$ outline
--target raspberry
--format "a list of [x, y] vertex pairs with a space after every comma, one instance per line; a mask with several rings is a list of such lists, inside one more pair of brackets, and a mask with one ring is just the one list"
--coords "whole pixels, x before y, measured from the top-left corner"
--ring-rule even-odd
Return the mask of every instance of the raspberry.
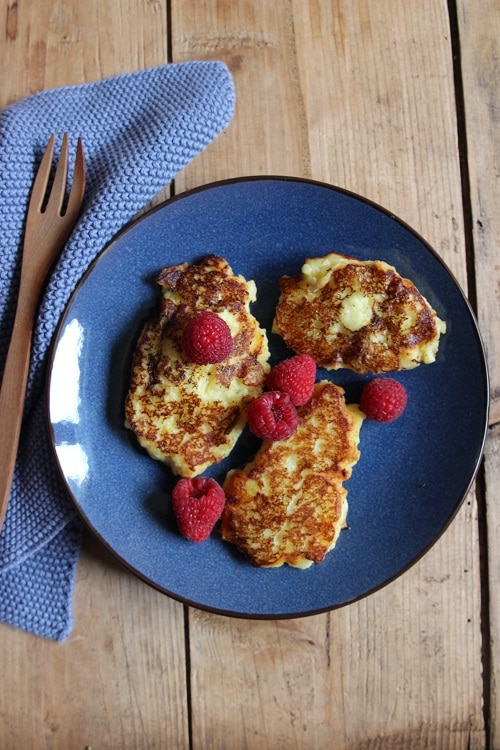
[[391, 378], [379, 378], [371, 381], [364, 387], [360, 401], [361, 408], [368, 418], [381, 422], [389, 422], [394, 420], [402, 414], [407, 404], [407, 395], [405, 387], [399, 382]]
[[254, 435], [265, 440], [280, 440], [290, 437], [297, 427], [298, 421], [296, 409], [287, 393], [276, 391], [270, 391], [262, 394], [249, 404], [248, 411], [248, 425]]
[[216, 313], [209, 311], [198, 312], [187, 324], [182, 334], [182, 349], [190, 361], [200, 364], [213, 364], [225, 360], [229, 355], [233, 346], [230, 328], [226, 322]]
[[316, 375], [316, 363], [309, 355], [303, 354], [299, 354], [291, 357], [279, 363], [272, 369], [267, 378], [267, 387], [271, 390], [283, 391], [289, 395], [292, 402], [296, 407], [305, 404], [311, 397], [313, 392]]
[[194, 479], [184, 478], [180, 479], [175, 486], [172, 493], [172, 505], [177, 521], [180, 533], [189, 540], [196, 542], [204, 541], [210, 534], [215, 524], [220, 517], [225, 504], [225, 495], [223, 489], [214, 479], [206, 477], [195, 477]]

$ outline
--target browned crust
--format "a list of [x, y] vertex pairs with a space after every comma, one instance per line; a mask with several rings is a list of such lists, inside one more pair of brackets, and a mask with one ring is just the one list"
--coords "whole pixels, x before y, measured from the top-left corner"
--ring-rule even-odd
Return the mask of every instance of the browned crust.
[[[301, 293], [305, 288], [303, 275], [283, 276], [280, 281], [281, 294], [276, 310], [274, 329], [294, 352], [309, 354], [319, 366], [334, 369], [345, 367], [362, 374], [369, 372], [380, 373], [400, 370], [402, 357], [409, 352], [436, 339], [438, 333], [434, 311], [411, 281], [402, 277], [393, 269], [377, 263], [364, 264], [354, 261], [332, 271], [330, 281], [311, 298]], [[355, 289], [368, 296], [380, 295], [383, 299], [374, 305], [374, 314], [370, 323], [355, 331], [344, 330], [337, 333], [333, 342], [327, 335], [328, 329], [338, 323], [343, 298], [342, 291]], [[408, 330], [404, 329], [407, 307], [414, 311], [416, 320]], [[292, 297], [300, 295], [300, 302]], [[378, 342], [382, 335], [384, 341]]]
[[[297, 430], [287, 441], [264, 441], [253, 462], [243, 469], [229, 473], [224, 488], [228, 499], [222, 516], [221, 533], [223, 539], [236, 545], [255, 566], [275, 567], [286, 563], [303, 567], [305, 563], [322, 561], [334, 542], [344, 522], [347, 493], [342, 483], [351, 476], [352, 468], [359, 458], [358, 441], [362, 416], [360, 412], [352, 412], [346, 408], [343, 390], [327, 381], [316, 384], [311, 401], [298, 409], [299, 424]], [[290, 460], [296, 461], [296, 466], [290, 469]]]
[[[185, 475], [194, 475], [211, 463], [222, 458], [214, 458], [214, 449], [226, 446], [229, 453], [234, 443], [227, 438], [235, 426], [244, 424], [247, 405], [261, 391], [265, 381], [266, 371], [258, 357], [265, 343], [255, 319], [248, 312], [249, 293], [246, 282], [233, 275], [231, 268], [224, 259], [211, 254], [195, 265], [183, 264], [164, 269], [158, 276], [158, 284], [166, 291], [174, 293], [179, 302], [163, 297], [155, 314], [146, 322], [137, 344], [125, 409], [127, 423], [137, 436], [151, 442], [169, 464], [172, 456], [180, 457], [186, 465]], [[185, 325], [195, 312], [207, 309], [219, 313], [229, 309], [238, 321], [238, 333], [233, 339], [233, 348], [229, 358], [223, 362], [208, 366], [188, 362], [182, 350], [181, 339]], [[231, 407], [218, 401], [203, 399], [191, 389], [183, 388], [183, 398], [179, 401], [168, 399], [168, 385], [183, 387], [183, 383], [197, 383], [208, 373], [221, 388], [228, 388], [235, 378], [248, 387], [248, 394]], [[175, 420], [176, 431], [159, 431], [158, 425], [170, 419]]]

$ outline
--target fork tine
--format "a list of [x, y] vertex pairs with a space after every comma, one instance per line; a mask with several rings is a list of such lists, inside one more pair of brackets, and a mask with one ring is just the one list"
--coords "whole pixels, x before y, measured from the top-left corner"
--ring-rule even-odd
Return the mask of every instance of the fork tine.
[[62, 145], [52, 186], [47, 207], [48, 208], [49, 204], [54, 205], [54, 201], [57, 209], [57, 213], [60, 214], [64, 200], [66, 190], [66, 186], [68, 167], [68, 145], [69, 137], [67, 131], [63, 137]]
[[46, 147], [33, 184], [30, 203], [34, 203], [35, 210], [40, 211], [43, 203], [51, 170], [55, 139], [54, 133], [50, 138]]
[[80, 209], [85, 189], [85, 164], [82, 138], [78, 138], [76, 155], [71, 188], [66, 209], [65, 216], [72, 216], [76, 219]]

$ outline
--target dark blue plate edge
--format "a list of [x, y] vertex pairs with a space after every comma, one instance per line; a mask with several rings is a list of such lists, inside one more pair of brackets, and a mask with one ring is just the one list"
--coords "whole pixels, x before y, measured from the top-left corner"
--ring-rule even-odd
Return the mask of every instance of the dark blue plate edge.
[[[47, 431], [52, 452], [60, 478], [77, 513], [92, 534], [122, 567], [156, 590], [183, 604], [211, 613], [239, 619], [260, 620], [286, 620], [317, 615], [335, 610], [361, 600], [384, 588], [409, 570], [430, 551], [452, 523], [470, 491], [478, 473], [483, 456], [488, 429], [490, 401], [489, 394], [490, 384], [485, 347], [475, 314], [470, 303], [452, 271], [434, 249], [418, 232], [392, 212], [372, 200], [347, 189], [312, 179], [291, 176], [269, 175], [250, 175], [207, 183], [170, 197], [130, 221], [105, 245], [82, 275], [71, 295], [56, 328], [49, 351], [44, 398]], [[359, 595], [334, 605], [303, 611], [280, 613], [250, 613], [222, 609], [193, 601], [163, 587], [151, 580], [120, 556], [95, 529], [80, 506], [67, 481], [57, 456], [54, 433], [50, 418], [50, 384], [54, 357], [59, 337], [76, 295], [101, 258], [114, 244], [142, 221], [171, 204], [195, 194], [228, 185], [263, 181], [272, 181], [290, 183], [302, 183], [340, 193], [363, 203], [386, 215], [415, 237], [440, 264], [453, 282], [470, 316], [481, 357], [483, 388], [486, 404], [482, 439], [477, 454], [474, 469], [468, 482], [459, 496], [452, 512], [445, 523], [425, 547], [411, 560], [393, 575]]]

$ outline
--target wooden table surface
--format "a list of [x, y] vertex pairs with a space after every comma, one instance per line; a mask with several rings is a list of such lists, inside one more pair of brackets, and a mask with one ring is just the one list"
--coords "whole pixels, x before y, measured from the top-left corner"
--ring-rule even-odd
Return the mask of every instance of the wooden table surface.
[[175, 180], [175, 193], [215, 180], [253, 174], [293, 175], [329, 182], [360, 193], [385, 206], [421, 233], [450, 267], [476, 310], [489, 360], [492, 404], [486, 454], [475, 486], [454, 521], [430, 552], [404, 575], [370, 597], [331, 613], [289, 621], [248, 621], [203, 613], [165, 597], [124, 570], [88, 535], [78, 568], [74, 602], [75, 628], [66, 642], [58, 644], [0, 625], [0, 749], [5, 750], [70, 750], [208, 748], [286, 750], [312, 748], [500, 748], [499, 646], [500, 626], [500, 504], [500, 268], [499, 154], [500, 4], [495, 0], [147, 0], [1, 0], [1, 107], [41, 89], [82, 82], [174, 61], [221, 59], [233, 73], [237, 95], [236, 115], [227, 130]]

